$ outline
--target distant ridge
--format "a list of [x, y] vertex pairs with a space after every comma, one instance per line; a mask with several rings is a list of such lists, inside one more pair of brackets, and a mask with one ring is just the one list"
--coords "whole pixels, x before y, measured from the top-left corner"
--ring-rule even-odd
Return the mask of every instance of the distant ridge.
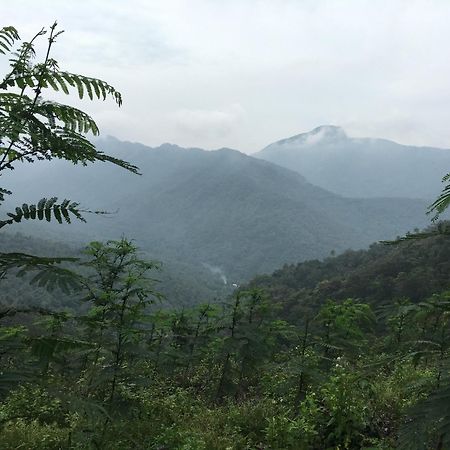
[[[339, 253], [349, 248], [362, 248], [377, 240], [394, 238], [415, 227], [422, 227], [428, 223], [425, 201], [404, 199], [351, 199], [342, 197], [309, 183], [302, 175], [275, 164], [228, 149], [209, 151], [182, 148], [169, 144], [153, 148], [109, 138], [98, 142], [99, 146], [109, 153], [128, 160], [139, 167], [143, 175], [137, 177], [109, 164], [97, 164], [82, 168], [58, 161], [53, 164], [29, 165], [19, 169], [9, 177], [3, 177], [3, 184], [15, 192], [14, 202], [18, 204], [45, 196], [57, 195], [79, 201], [86, 207], [115, 212], [107, 217], [88, 216], [88, 224], [44, 226], [45, 232], [85, 242], [92, 239], [118, 238], [123, 234], [135, 239], [137, 244], [155, 258], [164, 261], [171, 261], [204, 271], [205, 264], [219, 268], [229, 280], [242, 281], [258, 273], [271, 271], [284, 264], [327, 256], [333, 250]], [[328, 128], [317, 131], [325, 136], [343, 134], [337, 129]], [[35, 223], [28, 228], [26, 223], [20, 230], [25, 233], [36, 229]], [[24, 170], [22, 177], [16, 176], [19, 170]], [[26, 176], [27, 184], [19, 183]]]
[[440, 179], [450, 170], [450, 150], [430, 147], [419, 147], [402, 145], [385, 139], [363, 138], [350, 138], [342, 128], [331, 125], [324, 125], [307, 132], [274, 142], [252, 156], [266, 160], [298, 172], [312, 183], [337, 194], [349, 197], [369, 198], [374, 197], [388, 197], [421, 198], [429, 201], [437, 197], [441, 189]]

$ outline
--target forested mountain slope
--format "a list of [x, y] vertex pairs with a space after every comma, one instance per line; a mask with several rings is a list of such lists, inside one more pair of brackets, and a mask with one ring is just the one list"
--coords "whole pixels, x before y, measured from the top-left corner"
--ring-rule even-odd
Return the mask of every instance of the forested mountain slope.
[[[163, 304], [165, 308], [178, 307], [212, 301], [216, 298], [224, 298], [231, 294], [235, 288], [229, 283], [225, 284], [217, 273], [212, 273], [210, 268], [204, 266], [194, 267], [172, 260], [163, 262], [157, 261], [161, 267], [154, 275], [158, 291], [164, 296]], [[77, 310], [81, 305], [79, 297], [62, 292], [58, 289], [50, 291], [30, 282], [37, 273], [32, 271], [24, 277], [16, 277], [17, 271], [11, 271], [6, 278], [1, 279], [1, 303], [5, 305], [20, 307], [28, 306], [36, 306], [53, 309], [67, 308]], [[20, 233], [1, 233], [0, 238], [0, 252], [22, 252], [27, 254], [51, 257], [66, 257], [77, 258], [81, 261], [85, 261], [84, 251], [86, 244], [72, 242], [68, 244], [51, 238], [46, 239], [37, 237], [27, 236]], [[151, 260], [152, 256], [144, 252], [139, 252], [140, 256]]]
[[296, 171], [304, 176], [312, 183], [337, 194], [352, 197], [399, 197], [433, 199], [438, 195], [441, 189], [440, 180], [450, 169], [450, 150], [430, 147], [418, 147], [402, 145], [385, 139], [361, 138], [350, 138], [342, 128], [333, 126], [321, 126], [311, 131], [272, 143], [254, 156], [280, 165]]
[[424, 239], [406, 241], [396, 245], [374, 244], [367, 250], [347, 251], [336, 257], [329, 257], [322, 260], [313, 260], [291, 265], [286, 265], [270, 275], [261, 275], [251, 281], [250, 286], [261, 288], [268, 292], [274, 302], [282, 304], [290, 320], [301, 320], [306, 311], [316, 311], [329, 299], [340, 301], [350, 298], [358, 299], [372, 305], [374, 309], [390, 304], [402, 299], [408, 299], [413, 302], [423, 301], [432, 295], [450, 289], [450, 262], [448, 256], [450, 252], [450, 241], [446, 235]]
[[[256, 274], [271, 271], [284, 264], [328, 256], [331, 251], [341, 252], [349, 248], [362, 248], [377, 240], [393, 238], [417, 226], [424, 226], [428, 220], [425, 214], [427, 201], [400, 199], [356, 199], [344, 198], [308, 183], [302, 176], [292, 171], [229, 149], [214, 151], [181, 148], [166, 144], [153, 149], [109, 138], [99, 142], [100, 147], [139, 166], [143, 175], [137, 176], [107, 164], [78, 168], [66, 163], [31, 165], [4, 176], [4, 184], [14, 192], [16, 203], [35, 201], [37, 195], [67, 197], [93, 209], [116, 211], [113, 215], [98, 217], [89, 214], [87, 224], [45, 226], [45, 232], [60, 238], [84, 241], [95, 239], [116, 238], [123, 234], [136, 239], [138, 245], [153, 258], [165, 261], [176, 261], [200, 268], [211, 267], [231, 282], [240, 282]], [[20, 230], [25, 233], [37, 230], [36, 223], [28, 229], [26, 223]]]

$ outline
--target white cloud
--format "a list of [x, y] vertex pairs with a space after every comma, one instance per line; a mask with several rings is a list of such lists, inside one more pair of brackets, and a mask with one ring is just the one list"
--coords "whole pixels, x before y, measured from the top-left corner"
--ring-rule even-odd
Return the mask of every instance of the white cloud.
[[242, 120], [244, 113], [242, 106], [235, 104], [221, 110], [183, 109], [177, 110], [171, 115], [177, 127], [183, 132], [200, 138], [204, 137], [213, 138], [217, 137], [222, 138], [230, 135], [238, 124]]
[[229, 0], [225, 2], [214, 0], [88, 0], [76, 2], [18, 0], [1, 5], [3, 21], [18, 26], [24, 36], [29, 36], [40, 27], [51, 23], [56, 17], [66, 31], [56, 48], [56, 55], [64, 67], [74, 71], [100, 76], [117, 85], [123, 91], [125, 103], [122, 110], [116, 110], [117, 119], [104, 104], [82, 106], [98, 115], [100, 127], [123, 138], [154, 144], [169, 141], [177, 144], [212, 148], [226, 146], [249, 152], [258, 150], [274, 140], [297, 134], [327, 123], [344, 126], [350, 134], [380, 136], [407, 143], [436, 145], [450, 147], [450, 63], [448, 43], [450, 39], [450, 2], [442, 0], [301, 0]]

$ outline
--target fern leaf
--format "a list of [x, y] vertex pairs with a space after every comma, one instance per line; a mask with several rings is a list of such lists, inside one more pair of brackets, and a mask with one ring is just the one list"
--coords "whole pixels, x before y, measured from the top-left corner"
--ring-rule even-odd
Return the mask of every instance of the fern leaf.
[[84, 95], [84, 89], [82, 80], [77, 76], [73, 76], [73, 79], [77, 87], [79, 99], [83, 99]]
[[86, 78], [82, 78], [81, 81], [83, 82], [90, 100], [93, 100], [94, 96], [93, 95], [92, 82]]
[[58, 222], [58, 223], [62, 224], [62, 222], [63, 222], [61, 213], [60, 209], [60, 205], [54, 205], [53, 208], [53, 213], [55, 218]]
[[8, 219], [4, 220], [0, 220], [0, 228], [15, 222], [19, 224], [23, 219], [28, 220], [45, 220], [50, 222], [54, 217], [59, 224], [63, 223], [62, 217], [68, 223], [70, 223], [70, 215], [75, 216], [79, 221], [86, 222], [82, 214], [83, 213], [93, 213], [100, 214], [103, 212], [98, 212], [86, 210], [80, 210], [78, 202], [72, 202], [69, 200], [64, 200], [62, 204], [57, 204], [57, 196], [49, 199], [43, 198], [36, 204], [29, 205], [25, 204], [16, 208], [14, 213], [7, 213]]
[[19, 35], [17, 31], [13, 26], [7, 26], [0, 29], [0, 53], [5, 54], [10, 51], [12, 46], [16, 40], [20, 39]]
[[[6, 189], [2, 188], [0, 188], [0, 204], [4, 201], [5, 197], [5, 195], [11, 195], [12, 193], [12, 192]], [[1, 153], [1, 148], [0, 150], [0, 155]]]
[[62, 76], [57, 72], [54, 72], [53, 75], [54, 79], [58, 82], [60, 87], [64, 93], [68, 95], [69, 93], [66, 82]]
[[86, 90], [88, 97], [93, 101], [94, 96], [98, 99], [105, 100], [109, 94], [120, 107], [122, 103], [122, 95], [115, 88], [104, 81], [97, 79], [67, 72], [59, 72], [60, 76], [64, 78], [71, 86], [77, 88], [79, 97], [81, 100], [84, 96], [84, 91]]
[[98, 152], [97, 159], [100, 161], [105, 161], [110, 162], [123, 168], [135, 174], [141, 175], [138, 167], [127, 162], [123, 160]]
[[[439, 197], [429, 206], [428, 210], [428, 214], [434, 213], [432, 220], [436, 221], [443, 212], [449, 207], [450, 203], [450, 184], [447, 184], [442, 191]], [[447, 174], [442, 181], [445, 182], [450, 179], [450, 174]]]
[[60, 267], [60, 264], [79, 261], [77, 258], [57, 258], [41, 257], [20, 253], [0, 253], [0, 275], [3, 275], [12, 270], [15, 270], [16, 276], [21, 277], [29, 273], [37, 273], [29, 282], [38, 285], [50, 291], [58, 287], [65, 293], [69, 293], [79, 288], [82, 278], [74, 272], [66, 268]]
[[45, 75], [45, 80], [51, 87], [54, 91], [59, 91], [59, 87], [53, 74], [47, 72]]

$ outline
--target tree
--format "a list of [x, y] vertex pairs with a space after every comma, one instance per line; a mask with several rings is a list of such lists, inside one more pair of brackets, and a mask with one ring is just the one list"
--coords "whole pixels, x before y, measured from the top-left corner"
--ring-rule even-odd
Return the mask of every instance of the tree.
[[[38, 162], [44, 160], [63, 159], [73, 163], [84, 165], [95, 162], [110, 162], [134, 173], [138, 173], [138, 167], [98, 150], [87, 138], [86, 134], [99, 135], [99, 129], [92, 117], [79, 109], [68, 105], [44, 99], [43, 94], [47, 91], [61, 91], [68, 95], [74, 90], [80, 99], [87, 97], [91, 100], [105, 100], [110, 96], [120, 107], [122, 100], [120, 92], [103, 80], [73, 73], [60, 69], [58, 62], [51, 57], [53, 46], [63, 31], [57, 29], [56, 21], [48, 30], [42, 29], [29, 41], [21, 41], [17, 31], [12, 25], [0, 29], [0, 53], [10, 60], [10, 69], [0, 82], [0, 177], [6, 170], [12, 170], [17, 164]], [[77, 202], [65, 199], [59, 203], [57, 196], [50, 198], [43, 198], [34, 203], [18, 206], [4, 218], [0, 220], [0, 228], [26, 220], [55, 220], [59, 223], [70, 223], [73, 218], [84, 221], [83, 211]], [[56, 274], [58, 279], [70, 277], [67, 271], [54, 266], [64, 259], [40, 258], [18, 253], [10, 254], [2, 253], [0, 257], [0, 276], [13, 267], [21, 267], [23, 271], [38, 270], [47, 272], [47, 285]], [[48, 42], [44, 57], [38, 60], [35, 48], [36, 43], [47, 34]], [[0, 185], [0, 205], [5, 200], [5, 196], [13, 193]], [[18, 48], [14, 51], [14, 46], [19, 43]]]
[[228, 310], [224, 318], [223, 335], [218, 335], [216, 351], [219, 361], [219, 378], [216, 393], [216, 401], [222, 401], [228, 394], [233, 393], [237, 399], [246, 393], [254, 381], [255, 376], [260, 368], [265, 364], [270, 357], [275, 346], [279, 330], [284, 323], [274, 320], [273, 316], [274, 310], [263, 291], [256, 288], [244, 291], [238, 290], [226, 306]]
[[[122, 160], [99, 151], [86, 137], [87, 133], [99, 135], [98, 125], [88, 114], [74, 107], [53, 101], [46, 100], [43, 96], [46, 91], [61, 91], [67, 95], [74, 90], [80, 99], [86, 96], [91, 100], [105, 100], [110, 96], [120, 107], [122, 100], [120, 92], [103, 80], [61, 70], [57, 61], [51, 57], [53, 46], [63, 31], [58, 31], [56, 22], [47, 30], [43, 28], [29, 41], [21, 41], [17, 31], [12, 25], [0, 29], [0, 54], [9, 59], [10, 69], [0, 82], [0, 178], [7, 170], [13, 170], [17, 164], [38, 162], [44, 160], [63, 159], [76, 164], [86, 165], [91, 162], [110, 162], [134, 173], [138, 173], [138, 168]], [[19, 268], [18, 275], [33, 271], [38, 273], [33, 279], [38, 285], [49, 288], [57, 286], [66, 291], [79, 285], [80, 278], [66, 267], [61, 267], [59, 263], [76, 260], [72, 258], [47, 258], [19, 253], [0, 253], [0, 280], [9, 270]], [[35, 203], [21, 205], [0, 220], [0, 229], [25, 220], [44, 220], [70, 223], [73, 218], [85, 221], [78, 203], [65, 198], [60, 203], [56, 197], [43, 198]], [[45, 36], [49, 36], [45, 54], [40, 60], [35, 49], [36, 43]], [[0, 205], [7, 195], [12, 195], [10, 191], [0, 185]], [[6, 337], [10, 339], [11, 332], [10, 327], [1, 327], [0, 338]], [[0, 387], [9, 376], [5, 373], [0, 373]]]
[[93, 242], [87, 247], [86, 252], [90, 259], [84, 265], [93, 273], [82, 281], [86, 295], [84, 299], [88, 306], [88, 311], [81, 321], [86, 329], [86, 341], [95, 342], [95, 349], [90, 362], [91, 376], [96, 378], [97, 385], [102, 372], [106, 373], [108, 387], [106, 395], [108, 403], [113, 403], [116, 394], [117, 386], [125, 367], [129, 369], [139, 353], [148, 331], [148, 324], [143, 322], [146, 317], [146, 308], [156, 300], [161, 299], [161, 295], [153, 290], [154, 280], [147, 276], [149, 271], [158, 267], [156, 263], [140, 259], [137, 254], [137, 249], [130, 240], [123, 238], [117, 241], [109, 241], [105, 244], [98, 242]]
[[[86, 260], [78, 265], [81, 288], [77, 296], [83, 306], [71, 314], [65, 311], [46, 313], [32, 327], [18, 326], [0, 328], [0, 340], [2, 347], [0, 354], [0, 376], [5, 372], [8, 376], [0, 386], [0, 407], [0, 434], [2, 425], [19, 420], [31, 421], [38, 417], [41, 422], [52, 424], [56, 422], [66, 430], [69, 442], [72, 438], [78, 442], [91, 440], [100, 449], [112, 419], [124, 405], [131, 407], [130, 393], [136, 392], [136, 386], [149, 385], [148, 373], [145, 369], [149, 355], [146, 338], [149, 332], [149, 306], [162, 296], [153, 289], [155, 282], [148, 274], [159, 265], [139, 258], [137, 247], [129, 240], [123, 238], [116, 241], [90, 243], [85, 250]], [[31, 412], [24, 404], [27, 396], [38, 397], [37, 408]], [[17, 377], [12, 378], [19, 371], [26, 374], [17, 388]], [[86, 428], [96, 430], [91, 437], [85, 435]], [[122, 410], [121, 414], [128, 417], [133, 413]]]

